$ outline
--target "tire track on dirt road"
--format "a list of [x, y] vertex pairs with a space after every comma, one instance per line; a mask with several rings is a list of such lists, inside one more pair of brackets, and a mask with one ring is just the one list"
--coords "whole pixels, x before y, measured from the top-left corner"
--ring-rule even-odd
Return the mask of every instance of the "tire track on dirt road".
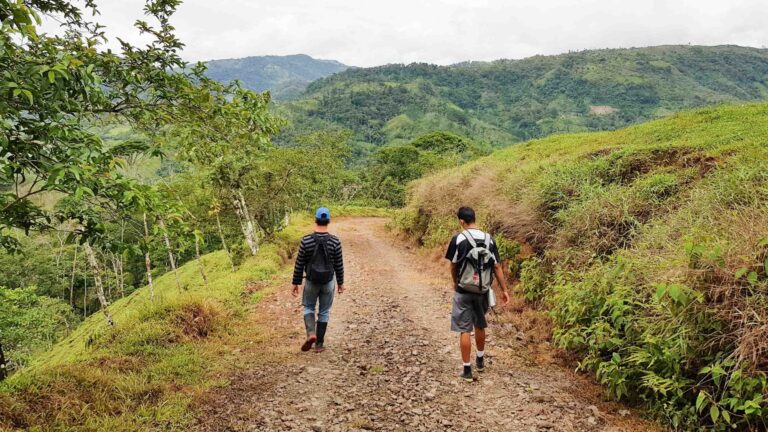
[[304, 336], [299, 300], [290, 296], [288, 288], [262, 302], [256, 312], [271, 314], [289, 345], [297, 351], [286, 361], [265, 361], [232, 377], [230, 386], [213, 392], [199, 420], [196, 430], [269, 431], [336, 431], [369, 430], [393, 431], [478, 430], [503, 431], [623, 431], [656, 430], [655, 426], [644, 422], [618, 405], [600, 402], [583, 390], [589, 381], [557, 366], [539, 366], [527, 364], [514, 354], [526, 349], [512, 338], [501, 334], [491, 318], [487, 351], [489, 367], [474, 384], [459, 381], [460, 365], [456, 335], [450, 332], [449, 317], [452, 294], [449, 281], [444, 273], [423, 264], [424, 256], [407, 248], [386, 230], [384, 218], [351, 218], [332, 223], [332, 230], [341, 238], [344, 249], [348, 291], [335, 297], [324, 353], [297, 353]]

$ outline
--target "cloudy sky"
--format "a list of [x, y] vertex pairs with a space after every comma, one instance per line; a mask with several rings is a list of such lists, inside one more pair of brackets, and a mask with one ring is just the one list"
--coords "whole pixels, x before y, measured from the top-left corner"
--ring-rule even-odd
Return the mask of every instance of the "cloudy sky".
[[[184, 58], [190, 61], [272, 54], [281, 55], [303, 53], [319, 58], [334, 59], [354, 66], [371, 66], [389, 63], [426, 62], [448, 64], [466, 60], [491, 60], [501, 58], [520, 58], [538, 54], [554, 54], [578, 49], [643, 46], [663, 44], [735, 44], [759, 47], [768, 46], [768, 5], [762, 0], [409, 0], [185, 0], [173, 21], [185, 45]], [[97, 0], [102, 14], [100, 21], [107, 25], [110, 33], [137, 42], [131, 26], [134, 20], [141, 17], [142, 0]]]

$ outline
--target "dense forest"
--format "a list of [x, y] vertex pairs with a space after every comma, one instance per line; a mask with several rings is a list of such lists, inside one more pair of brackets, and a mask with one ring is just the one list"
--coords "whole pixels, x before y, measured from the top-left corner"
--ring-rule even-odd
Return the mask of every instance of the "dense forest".
[[495, 148], [554, 133], [608, 130], [667, 115], [678, 110], [710, 104], [763, 99], [768, 93], [768, 50], [733, 46], [661, 46], [648, 48], [595, 50], [576, 52], [554, 56], [539, 56], [518, 60], [501, 60], [493, 62], [470, 62], [447, 66], [424, 64], [396, 65], [352, 69], [313, 82], [299, 101], [288, 102], [280, 112], [291, 120], [292, 125], [284, 134], [290, 137], [291, 132], [317, 128], [340, 127], [354, 131], [353, 139], [359, 152], [366, 154], [385, 144], [408, 142], [423, 134], [436, 130], [450, 131]]

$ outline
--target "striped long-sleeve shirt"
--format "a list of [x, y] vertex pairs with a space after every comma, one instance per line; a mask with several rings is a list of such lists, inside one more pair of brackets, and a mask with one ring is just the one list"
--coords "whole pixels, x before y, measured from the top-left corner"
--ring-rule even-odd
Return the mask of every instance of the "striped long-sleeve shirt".
[[328, 255], [334, 268], [337, 284], [344, 285], [344, 273], [342, 249], [340, 240], [335, 236], [328, 233], [314, 233], [303, 237], [301, 241], [295, 264], [292, 283], [295, 285], [300, 285], [304, 276], [306, 268], [315, 251], [316, 241], [314, 236], [328, 237], [326, 244], [328, 248]]

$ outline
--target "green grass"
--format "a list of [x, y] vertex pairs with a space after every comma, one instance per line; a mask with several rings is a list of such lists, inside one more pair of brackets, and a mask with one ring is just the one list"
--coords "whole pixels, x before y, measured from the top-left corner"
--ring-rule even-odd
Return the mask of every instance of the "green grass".
[[478, 210], [481, 224], [498, 234], [512, 252], [506, 254], [512, 275], [521, 279], [521, 290], [530, 302], [548, 309], [554, 323], [554, 343], [581, 355], [580, 368], [594, 373], [615, 398], [647, 406], [666, 422], [679, 429], [761, 428], [768, 419], [768, 405], [765, 401], [768, 343], [768, 189], [768, 103], [704, 108], [612, 132], [559, 135], [510, 147], [451, 171], [443, 172], [414, 183], [409, 207], [398, 216], [396, 223], [428, 246], [441, 245], [455, 228], [454, 212], [459, 205], [471, 205]]
[[147, 286], [108, 307], [116, 323], [112, 329], [108, 327], [101, 313], [92, 315], [70, 335], [0, 385], [0, 428], [39, 430], [105, 430], [122, 431], [183, 429], [193, 414], [190, 405], [198, 394], [220, 384], [214, 373], [228, 367], [221, 352], [228, 339], [238, 337], [236, 324], [245, 316], [247, 304], [259, 301], [263, 296], [262, 290], [246, 296], [245, 285], [256, 282], [271, 284], [271, 279], [285, 272], [285, 258], [296, 245], [310, 219], [301, 214], [269, 243], [262, 245], [257, 256], [248, 258], [234, 273], [224, 252], [215, 252], [202, 257], [210, 283], [204, 284], [195, 260], [178, 269], [182, 288], [177, 288], [174, 275], [170, 272], [155, 280], [155, 298], [151, 299]]

